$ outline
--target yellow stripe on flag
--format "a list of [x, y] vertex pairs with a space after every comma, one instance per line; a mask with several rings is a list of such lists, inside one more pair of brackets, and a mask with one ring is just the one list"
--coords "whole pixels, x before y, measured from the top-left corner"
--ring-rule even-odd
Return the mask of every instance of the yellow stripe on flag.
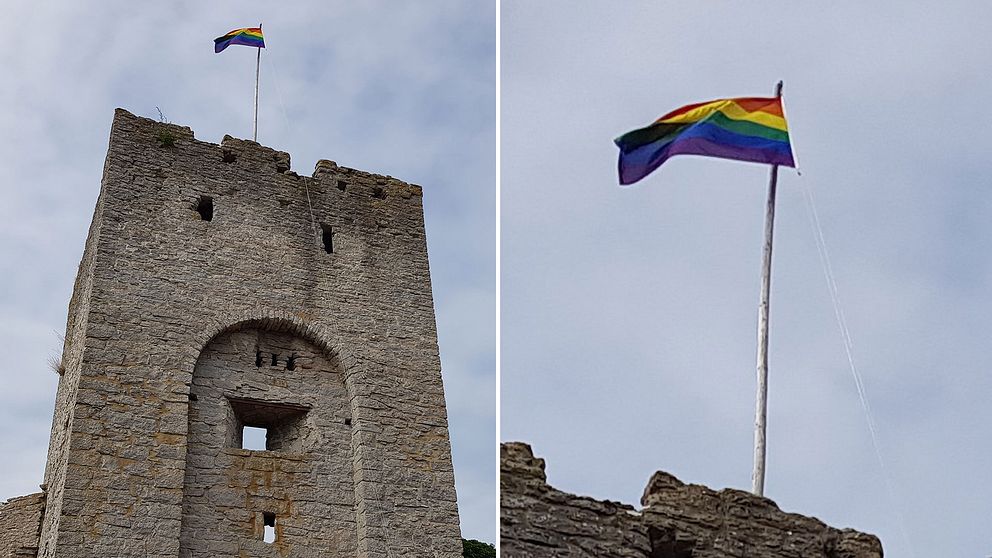
[[779, 116], [760, 111], [748, 112], [732, 100], [725, 99], [709, 103], [670, 118], [657, 121], [661, 123], [691, 123], [699, 121], [718, 111], [731, 119], [741, 121], [748, 121], [779, 130], [787, 131], [787, 124], [784, 118]]

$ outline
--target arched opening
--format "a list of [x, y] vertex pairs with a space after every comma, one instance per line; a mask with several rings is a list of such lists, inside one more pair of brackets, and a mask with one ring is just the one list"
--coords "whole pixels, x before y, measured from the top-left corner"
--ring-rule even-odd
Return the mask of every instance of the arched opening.
[[[194, 367], [190, 390], [188, 442], [184, 485], [180, 556], [267, 556], [273, 546], [287, 550], [304, 548], [324, 556], [354, 556], [357, 551], [350, 403], [341, 368], [335, 356], [308, 335], [302, 327], [285, 321], [244, 321], [214, 336], [202, 350]], [[263, 428], [265, 441], [254, 449], [243, 448], [245, 428]]]

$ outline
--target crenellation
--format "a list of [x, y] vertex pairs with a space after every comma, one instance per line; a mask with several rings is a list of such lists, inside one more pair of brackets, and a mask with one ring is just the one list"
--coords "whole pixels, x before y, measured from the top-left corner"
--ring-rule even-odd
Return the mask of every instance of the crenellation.
[[640, 511], [629, 505], [567, 494], [547, 485], [544, 460], [535, 457], [528, 445], [514, 442], [501, 444], [501, 555], [510, 558], [572, 557], [623, 558], [882, 558], [882, 546], [876, 537], [849, 529], [834, 529], [815, 518], [781, 511], [773, 501], [740, 490], [728, 489], [716, 491], [703, 486], [683, 483], [671, 474], [659, 471], [652, 476], [642, 498]]

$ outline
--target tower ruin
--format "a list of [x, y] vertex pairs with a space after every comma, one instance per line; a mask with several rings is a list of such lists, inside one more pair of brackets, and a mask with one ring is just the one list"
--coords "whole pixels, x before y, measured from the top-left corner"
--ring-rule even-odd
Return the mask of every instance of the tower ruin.
[[[461, 544], [426, 248], [421, 188], [396, 179], [319, 162], [312, 178], [291, 172], [289, 154], [226, 136], [220, 145], [196, 140], [190, 128], [153, 121], [116, 110], [101, 188], [71, 300], [45, 480], [37, 555], [44, 557], [345, 557], [460, 556]], [[243, 448], [244, 427], [265, 429], [265, 450]]]
[[501, 443], [500, 497], [501, 501], [501, 556], [507, 558], [883, 558], [883, 550], [878, 537], [851, 529], [835, 529], [815, 518], [782, 511], [771, 499], [735, 489], [713, 490], [704, 486], [684, 483], [669, 473], [658, 471], [653, 474], [642, 496], [640, 509], [618, 502], [597, 500], [560, 491], [547, 483], [544, 459], [536, 457], [528, 444], [517, 442]]

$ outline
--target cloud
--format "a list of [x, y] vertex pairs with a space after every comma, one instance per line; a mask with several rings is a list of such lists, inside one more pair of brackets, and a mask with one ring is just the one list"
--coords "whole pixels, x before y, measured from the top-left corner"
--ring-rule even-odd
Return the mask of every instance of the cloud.
[[[8, 41], [0, 56], [7, 84], [0, 91], [0, 130], [0, 188], [6, 203], [0, 205], [0, 314], [4, 319], [0, 371], [7, 387], [0, 395], [2, 449], [12, 467], [0, 482], [0, 498], [33, 492], [42, 477], [56, 378], [45, 366], [47, 355], [61, 350], [54, 332], [64, 330], [67, 305], [99, 186], [113, 108], [120, 106], [145, 117], [158, 118], [158, 108], [171, 122], [192, 127], [199, 139], [216, 142], [225, 134], [251, 137], [255, 52], [234, 47], [215, 56], [211, 39], [237, 27], [262, 22], [269, 46], [262, 54], [259, 121], [259, 141], [291, 154], [294, 169], [308, 175], [318, 159], [329, 158], [347, 166], [388, 174], [422, 185], [435, 299], [459, 493], [464, 535], [493, 542], [496, 536], [495, 443], [495, 410], [493, 404], [465, 405], [480, 398], [477, 389], [494, 389], [494, 330], [483, 325], [495, 323], [495, 9], [448, 0], [404, 6], [389, 2], [299, 2], [285, 6], [261, 2], [177, 2], [149, 5], [115, 1], [82, 6], [67, 2], [41, 4], [19, 0], [7, 4], [0, 29]], [[468, 315], [472, 320], [471, 334], [457, 331]]]
[[[636, 503], [650, 472], [659, 468], [714, 487], [750, 488], [756, 314], [767, 169], [758, 165], [691, 157], [675, 158], [633, 189], [616, 187], [614, 137], [683, 104], [722, 97], [771, 94], [776, 81], [783, 78], [790, 124], [804, 174], [781, 173], [772, 284], [768, 495], [786, 509], [881, 535], [888, 556], [976, 555], [989, 550], [983, 520], [992, 514], [991, 444], [982, 437], [991, 418], [984, 333], [992, 329], [989, 287], [987, 163], [989, 116], [981, 110], [992, 86], [983, 65], [991, 40], [982, 24], [991, 7], [981, 2], [963, 2], [937, 12], [921, 1], [893, 5], [843, 2], [826, 5], [722, 2], [681, 7], [648, 2], [585, 4], [504, 0], [502, 30], [502, 437], [532, 441], [548, 462], [550, 482], [574, 492]], [[813, 240], [802, 190], [814, 191], [843, 305], [878, 427], [885, 469], [878, 465], [841, 342]]]

